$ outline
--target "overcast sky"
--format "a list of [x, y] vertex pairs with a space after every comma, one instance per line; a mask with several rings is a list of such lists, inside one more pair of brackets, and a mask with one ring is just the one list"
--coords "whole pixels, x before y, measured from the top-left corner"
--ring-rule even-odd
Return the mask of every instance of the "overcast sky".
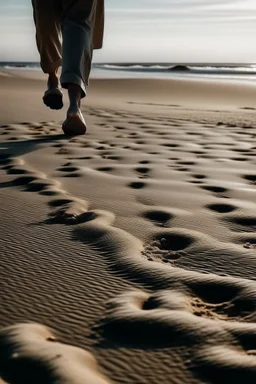
[[[106, 6], [106, 21], [104, 49], [95, 53], [95, 61], [116, 62], [256, 62], [256, 0], [105, 0]], [[0, 0], [0, 61], [39, 61], [34, 40], [34, 28], [32, 19], [31, 0]]]

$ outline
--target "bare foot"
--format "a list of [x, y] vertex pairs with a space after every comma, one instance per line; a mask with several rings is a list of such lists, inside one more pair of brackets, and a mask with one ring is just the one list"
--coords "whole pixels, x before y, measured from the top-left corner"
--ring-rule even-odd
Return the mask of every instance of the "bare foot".
[[76, 107], [70, 107], [68, 111], [67, 112], [67, 117], [62, 126], [63, 131], [66, 135], [71, 136], [77, 135], [81, 135], [86, 133], [86, 124], [80, 108], [78, 106]]
[[63, 106], [63, 94], [60, 88], [59, 87], [59, 82], [58, 77], [56, 72], [52, 72], [54, 73], [49, 74], [47, 85], [47, 89], [43, 97], [44, 104], [52, 109], [57, 110], [61, 109]]

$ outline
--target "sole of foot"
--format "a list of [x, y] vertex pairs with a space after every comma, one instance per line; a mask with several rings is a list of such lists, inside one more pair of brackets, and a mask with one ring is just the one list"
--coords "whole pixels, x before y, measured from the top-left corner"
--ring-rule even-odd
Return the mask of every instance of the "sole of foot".
[[80, 114], [73, 114], [69, 116], [68, 116], [66, 120], [64, 122], [62, 126], [62, 129], [65, 135], [69, 136], [82, 135], [86, 133], [86, 124], [82, 118], [78, 115]]
[[58, 88], [54, 88], [56, 89], [50, 89], [46, 91], [43, 97], [44, 104], [48, 107], [54, 110], [58, 110], [62, 109], [63, 105], [63, 95], [62, 91]]

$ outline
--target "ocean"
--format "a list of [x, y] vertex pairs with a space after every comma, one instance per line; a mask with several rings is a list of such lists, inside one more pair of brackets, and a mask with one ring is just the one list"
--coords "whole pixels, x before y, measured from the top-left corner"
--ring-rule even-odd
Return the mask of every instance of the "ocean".
[[[186, 64], [168, 63], [101, 63], [99, 64], [93, 64], [91, 78], [145, 78], [180, 79], [180, 78], [217, 80], [236, 82], [256, 83], [256, 64], [230, 64], [190, 63]], [[0, 69], [14, 70], [40, 70], [40, 66], [39, 63], [31, 62], [0, 62]]]

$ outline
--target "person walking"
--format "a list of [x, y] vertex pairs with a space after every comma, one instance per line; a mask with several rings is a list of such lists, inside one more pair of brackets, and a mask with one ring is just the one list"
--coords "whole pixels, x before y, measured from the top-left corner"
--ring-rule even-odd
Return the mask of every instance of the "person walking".
[[[78, 135], [86, 133], [86, 124], [80, 108], [81, 99], [86, 96], [92, 61], [93, 50], [102, 48], [104, 27], [104, 0], [32, 0], [33, 13], [36, 30], [36, 40], [37, 46], [40, 56], [40, 62], [43, 73], [48, 74], [47, 89], [44, 94], [43, 99], [46, 106], [56, 110], [63, 108], [63, 95], [61, 87], [68, 90], [69, 102], [66, 118], [62, 125], [63, 132], [68, 135]], [[60, 66], [62, 66], [60, 81], [57, 73]]]

